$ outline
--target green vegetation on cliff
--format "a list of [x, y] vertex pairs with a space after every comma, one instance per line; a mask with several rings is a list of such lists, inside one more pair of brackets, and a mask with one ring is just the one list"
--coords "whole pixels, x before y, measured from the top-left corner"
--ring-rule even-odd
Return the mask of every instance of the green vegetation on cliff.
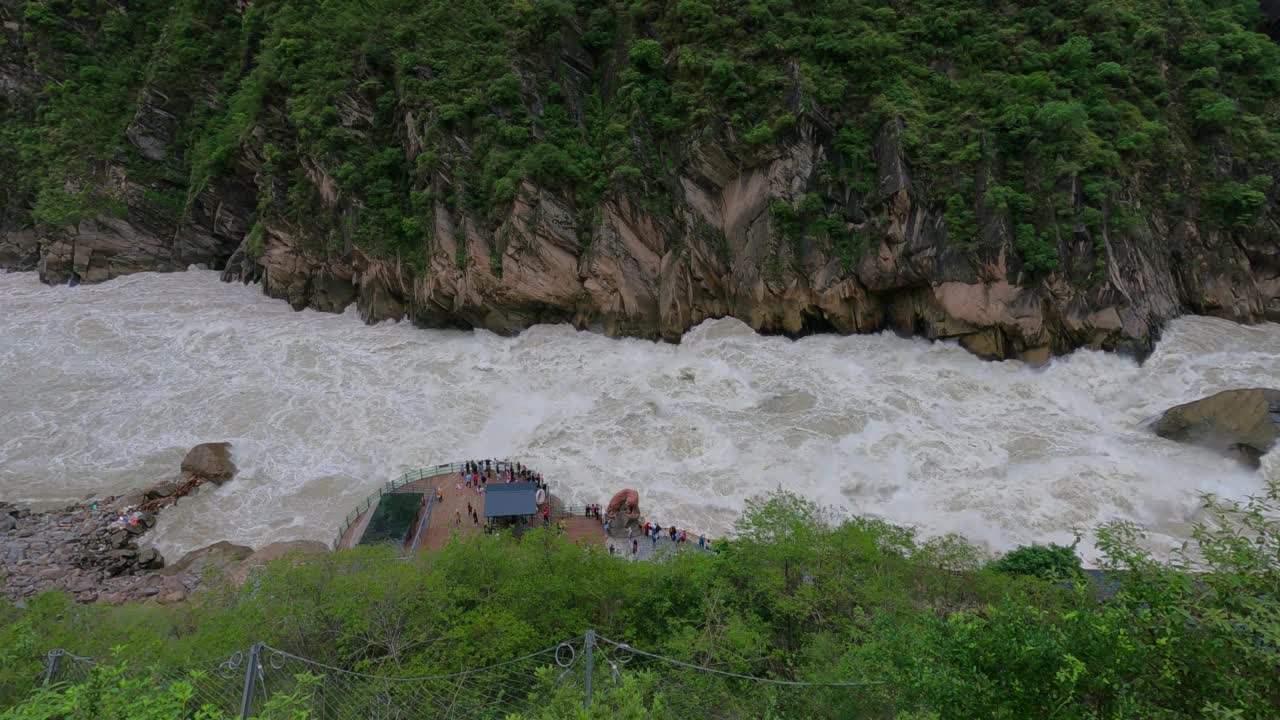
[[[865, 225], [897, 180], [877, 177], [877, 162], [900, 152], [909, 167], [912, 191], [939, 213], [956, 248], [972, 253], [1008, 244], [1032, 274], [1060, 270], [1081, 283], [1098, 277], [1107, 241], [1187, 218], [1225, 231], [1249, 226], [1273, 203], [1280, 152], [1280, 47], [1263, 33], [1264, 19], [1255, 0], [1071, 0], [1055, 3], [853, 0], [350, 0], [211, 1], [33, 0], [22, 5], [23, 47], [42, 76], [42, 89], [29, 107], [0, 106], [0, 137], [17, 140], [19, 160], [4, 192], [27, 200], [32, 220], [56, 226], [125, 206], [114, 194], [107, 161], [122, 159], [155, 197], [148, 207], [176, 223], [200, 191], [252, 157], [260, 213], [291, 221], [334, 248], [350, 243], [375, 254], [421, 259], [431, 240], [436, 205], [496, 220], [526, 181], [565, 195], [578, 210], [579, 237], [589, 239], [595, 199], [614, 192], [660, 208], [677, 188], [677, 170], [691, 157], [718, 145], [739, 163], [766, 163], [804, 134], [828, 149], [816, 181], [775, 213], [783, 240], [824, 242], [832, 256], [851, 261], [867, 241]], [[156, 169], [125, 138], [127, 125], [159, 118], [167, 155]]]
[[[96, 680], [16, 705], [0, 718], [129, 718], [193, 717], [190, 681], [148, 682], [145, 667], [182, 668], [194, 658], [220, 657], [260, 640], [298, 655], [367, 673], [405, 677], [454, 672], [516, 658], [593, 628], [610, 638], [700, 666], [782, 680], [882, 680], [886, 683], [833, 694], [766, 686], [735, 694], [715, 676], [694, 684], [652, 668], [629, 670], [620, 689], [604, 676], [594, 717], [649, 717], [644, 709], [685, 708], [681, 717], [896, 718], [900, 720], [995, 718], [1275, 718], [1280, 708], [1280, 486], [1245, 506], [1211, 506], [1182, 557], [1159, 563], [1143, 551], [1134, 527], [1116, 525], [1100, 532], [1113, 595], [1100, 601], [1068, 551], [1043, 547], [1024, 549], [988, 565], [974, 548], [955, 538], [921, 541], [909, 530], [862, 518], [833, 523], [816, 506], [782, 493], [755, 501], [715, 556], [687, 552], [665, 562], [631, 563], [537, 530], [520, 541], [483, 536], [405, 561], [375, 547], [319, 557], [300, 565], [276, 564], [241, 588], [210, 591], [181, 606], [76, 607], [55, 595], [36, 596], [25, 610], [0, 609], [0, 702], [20, 702], [51, 646], [105, 659]], [[543, 718], [571, 717], [581, 702], [581, 688], [554, 691], [554, 673], [542, 690]], [[272, 717], [308, 717], [279, 706]]]

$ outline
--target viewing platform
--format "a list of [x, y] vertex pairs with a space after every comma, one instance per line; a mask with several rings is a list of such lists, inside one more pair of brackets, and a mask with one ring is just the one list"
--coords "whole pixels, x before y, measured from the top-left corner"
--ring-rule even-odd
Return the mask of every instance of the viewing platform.
[[[388, 543], [397, 545], [405, 552], [442, 547], [453, 535], [464, 537], [492, 530], [535, 527], [547, 521], [558, 523], [572, 539], [603, 543], [605, 538], [599, 522], [588, 516], [569, 514], [538, 474], [517, 464], [491, 461], [475, 461], [477, 480], [469, 485], [466, 481], [468, 463], [454, 463], [411, 471], [387, 483], [346, 516], [333, 544], [335, 549], [346, 549], [361, 545]], [[482, 487], [478, 479], [481, 474], [490, 478]]]
[[688, 539], [678, 542], [666, 527], [653, 538], [644, 531], [648, 526], [639, 515], [637, 493], [631, 489], [620, 492], [613, 500], [626, 499], [607, 532], [605, 506], [564, 507], [540, 474], [515, 462], [482, 460], [429, 467], [411, 471], [384, 485], [346, 516], [333, 544], [335, 550], [352, 548], [361, 545], [392, 544], [405, 553], [439, 548], [453, 538], [511, 529], [518, 533], [527, 528], [553, 524], [574, 543], [589, 542], [609, 548], [611, 554], [635, 560], [646, 560], [685, 550], [710, 550], [703, 537], [688, 532], [681, 534]]

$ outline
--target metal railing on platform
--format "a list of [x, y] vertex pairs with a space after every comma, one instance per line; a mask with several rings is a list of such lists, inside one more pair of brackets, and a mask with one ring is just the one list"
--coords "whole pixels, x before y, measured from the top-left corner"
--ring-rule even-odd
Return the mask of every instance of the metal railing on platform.
[[432, 509], [435, 503], [435, 495], [428, 492], [426, 505], [414, 537], [408, 549], [409, 554], [414, 553], [420, 545], [422, 538], [429, 523]]

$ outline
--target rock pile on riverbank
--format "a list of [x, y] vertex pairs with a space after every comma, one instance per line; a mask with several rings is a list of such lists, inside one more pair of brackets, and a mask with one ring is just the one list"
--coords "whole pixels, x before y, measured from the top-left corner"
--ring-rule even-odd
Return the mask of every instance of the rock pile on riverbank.
[[156, 522], [153, 514], [126, 509], [115, 496], [94, 501], [86, 501], [48, 512], [35, 512], [0, 502], [0, 528], [5, 528], [0, 535], [0, 592], [15, 600], [49, 590], [63, 590], [80, 602], [92, 602], [99, 599], [114, 602], [153, 597], [170, 602], [182, 600], [199, 582], [199, 578], [182, 574], [162, 578], [152, 573], [164, 566], [164, 560], [154, 548], [140, 546], [138, 541]]
[[229, 456], [229, 443], [197, 445], [183, 460], [179, 481], [164, 480], [151, 487], [116, 496], [81, 501], [56, 510], [39, 512], [0, 501], [0, 595], [19, 601], [44, 591], [61, 590], [77, 601], [118, 603], [151, 599], [163, 603], [181, 602], [197, 589], [215, 567], [234, 581], [243, 581], [251, 567], [287, 554], [323, 552], [329, 549], [317, 542], [275, 543], [255, 553], [252, 548], [221, 542], [190, 552], [168, 567], [159, 552], [142, 544], [142, 537], [156, 525], [156, 514], [207, 482], [222, 484], [233, 477], [236, 469]]

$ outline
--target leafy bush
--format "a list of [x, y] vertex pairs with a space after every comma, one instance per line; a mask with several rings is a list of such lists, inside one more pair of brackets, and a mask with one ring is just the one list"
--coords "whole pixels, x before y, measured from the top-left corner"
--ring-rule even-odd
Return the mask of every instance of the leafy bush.
[[643, 39], [635, 42], [629, 50], [628, 57], [631, 63], [638, 69], [646, 71], [653, 71], [661, 69], [663, 58], [663, 51], [660, 43], [650, 39]]
[[1036, 577], [1045, 580], [1077, 579], [1082, 577], [1081, 561], [1075, 553], [1074, 548], [1055, 544], [1043, 545], [1034, 544], [1027, 546], [1021, 546], [994, 561], [990, 567], [996, 572], [1012, 575]]
[[1267, 203], [1266, 191], [1271, 188], [1273, 181], [1270, 176], [1259, 176], [1251, 179], [1249, 183], [1225, 182], [1213, 190], [1209, 197], [1209, 203], [1218, 221], [1225, 226], [1248, 227], [1255, 222], [1260, 211]]
[[[540, 529], [514, 538], [482, 536], [403, 561], [390, 549], [358, 548], [298, 564], [276, 563], [245, 588], [217, 587], [180, 606], [74, 606], [58, 595], [37, 596], [23, 610], [0, 605], [0, 703], [24, 697], [48, 647], [61, 646], [105, 658], [120, 644], [129, 656], [170, 668], [263, 642], [322, 662], [376, 674], [415, 676], [477, 667], [530, 653], [593, 627], [603, 635], [694, 664], [781, 680], [885, 680], [854, 692], [785, 694], [778, 686], [743, 695], [712, 681], [680, 699], [687, 716], [767, 717], [772, 709], [787, 717], [1085, 718], [1274, 718], [1280, 708], [1280, 484], [1272, 482], [1265, 493], [1241, 504], [1205, 500], [1205, 522], [1196, 526], [1186, 549], [1163, 562], [1147, 553], [1140, 530], [1124, 523], [1101, 528], [1098, 543], [1114, 585], [1112, 598], [1100, 602], [1089, 585], [1060, 582], [1079, 575], [1079, 560], [1064, 546], [1023, 547], [984, 567], [980, 552], [957, 537], [922, 540], [911, 530], [868, 518], [844, 518], [791, 494], [777, 493], [750, 501], [731, 539], [716, 540], [717, 554], [684, 553], [663, 563], [627, 563], [594, 546], [576, 546]], [[37, 695], [2, 718], [83, 717], [57, 710], [76, 697], [99, 697], [108, 708], [118, 688], [145, 707], [170, 708], [187, 696], [182, 682], [121, 671], [107, 663], [100, 681], [69, 692]], [[663, 687], [686, 687], [687, 670], [633, 675], [601, 712], [670, 711]], [[582, 697], [574, 688], [549, 691], [546, 717], [563, 717]]]
[[1028, 223], [1017, 225], [1015, 232], [1015, 246], [1022, 257], [1026, 268], [1032, 272], [1051, 272], [1057, 269], [1059, 265], [1059, 257], [1057, 249], [1049, 240], [1036, 230], [1035, 226]]

